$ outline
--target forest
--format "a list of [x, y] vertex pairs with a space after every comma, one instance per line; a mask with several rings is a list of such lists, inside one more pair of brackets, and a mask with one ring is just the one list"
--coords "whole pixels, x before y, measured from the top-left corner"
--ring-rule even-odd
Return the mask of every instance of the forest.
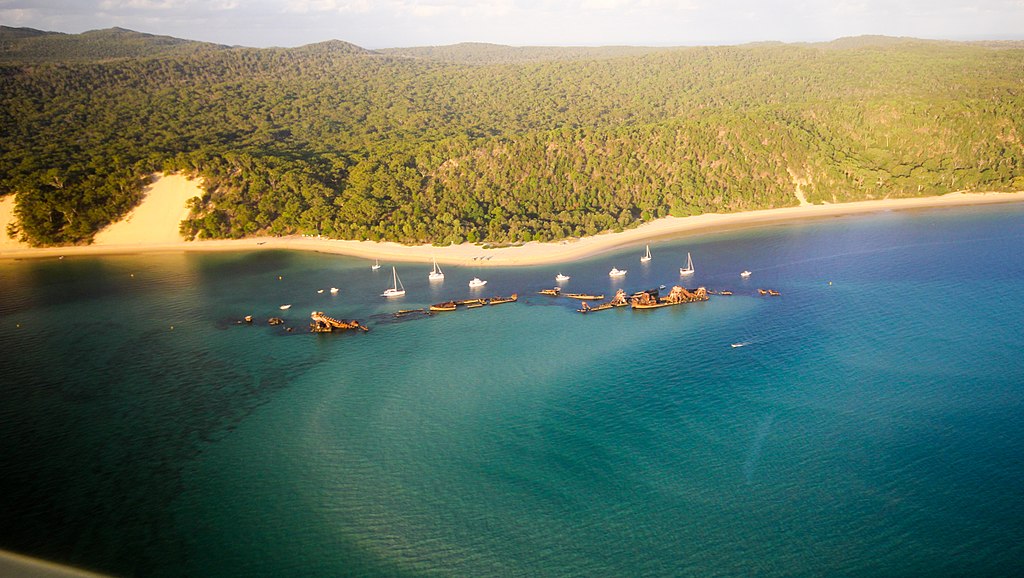
[[867, 36], [817, 44], [768, 43], [715, 47], [530, 48], [479, 44], [369, 51], [338, 40], [289, 49], [230, 47], [112, 29], [72, 35], [0, 26], [0, 196], [16, 194], [18, 223], [6, 233], [36, 246], [89, 243], [96, 232], [135, 207], [153, 173], [176, 171], [203, 178], [205, 191], [180, 229], [184, 239], [304, 234], [413, 243], [509, 243], [553, 240], [627, 228], [658, 217], [793, 206], [797, 181], [813, 203], [944, 194], [950, 192], [1024, 190], [1024, 44], [946, 42]]

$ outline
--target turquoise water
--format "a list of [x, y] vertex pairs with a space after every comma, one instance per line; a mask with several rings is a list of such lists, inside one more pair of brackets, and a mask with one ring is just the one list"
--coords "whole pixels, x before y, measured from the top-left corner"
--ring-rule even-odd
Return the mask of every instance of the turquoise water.
[[[1024, 205], [886, 213], [652, 243], [653, 262], [640, 265], [641, 246], [571, 264], [518, 269], [447, 268], [443, 285], [427, 282], [428, 265], [397, 264], [409, 295], [391, 303], [378, 296], [390, 283], [390, 263], [375, 273], [363, 259], [296, 253], [125, 256], [16, 262], [0, 265], [0, 440], [0, 547], [121, 575], [567, 576], [1013, 574], [1024, 560]], [[686, 284], [736, 292], [702, 303], [644, 312], [619, 310], [579, 316], [570, 301], [535, 295], [560, 271], [572, 275], [567, 289], [608, 293], [676, 284], [688, 250], [698, 271]], [[396, 321], [389, 313], [474, 294], [465, 283], [475, 275], [488, 280], [483, 296], [520, 291], [520, 303]], [[368, 334], [312, 335], [304, 332], [311, 309], [368, 323]], [[273, 314], [285, 317], [294, 334], [261, 322]], [[622, 282], [607, 278], [611, 266], [630, 270]], [[758, 297], [758, 286], [779, 289], [782, 297]], [[246, 313], [258, 318], [253, 326], [235, 324]]]

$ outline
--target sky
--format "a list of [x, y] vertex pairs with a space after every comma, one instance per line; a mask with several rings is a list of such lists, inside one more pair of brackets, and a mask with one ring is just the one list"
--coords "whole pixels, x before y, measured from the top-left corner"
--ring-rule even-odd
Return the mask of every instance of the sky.
[[614, 45], [675, 46], [736, 44], [759, 41], [812, 42], [868, 34], [956, 40], [1024, 39], [1024, 0], [479, 0], [0, 0], [0, 25], [70, 33], [114, 27], [193, 40], [256, 47], [293, 47], [337, 38], [367, 48], [449, 45], [464, 42], [485, 42], [508, 45], [587, 46]]

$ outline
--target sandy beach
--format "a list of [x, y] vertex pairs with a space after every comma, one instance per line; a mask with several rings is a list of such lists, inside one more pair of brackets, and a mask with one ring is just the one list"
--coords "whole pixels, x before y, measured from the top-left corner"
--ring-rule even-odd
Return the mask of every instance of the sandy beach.
[[[821, 205], [803, 204], [793, 207], [724, 214], [707, 214], [682, 218], [666, 217], [620, 233], [605, 233], [590, 237], [547, 243], [532, 242], [517, 246], [490, 248], [467, 243], [439, 248], [431, 245], [409, 246], [387, 242], [333, 240], [302, 236], [250, 238], [239, 240], [182, 241], [178, 234], [179, 223], [188, 213], [186, 203], [191, 198], [202, 194], [199, 183], [178, 175], [167, 175], [159, 178], [150, 186], [142, 203], [123, 220], [98, 233], [93, 244], [88, 246], [45, 248], [32, 248], [3, 236], [0, 246], [0, 259], [43, 258], [47, 257], [181, 251], [229, 251], [283, 249], [321, 252], [388, 261], [428, 262], [433, 258], [444, 264], [483, 266], [522, 266], [564, 262], [600, 254], [625, 246], [652, 243], [660, 239], [796, 221], [887, 211], [988, 204], [1024, 202], [1024, 192], [1004, 193], [953, 193], [935, 197], [877, 200]], [[0, 200], [0, 223], [5, 228], [13, 217], [13, 195]]]

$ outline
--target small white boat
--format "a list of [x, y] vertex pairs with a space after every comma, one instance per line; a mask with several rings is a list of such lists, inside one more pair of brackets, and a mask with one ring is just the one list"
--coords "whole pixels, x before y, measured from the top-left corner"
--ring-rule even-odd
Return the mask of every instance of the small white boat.
[[748, 270], [744, 270], [740, 275], [742, 278], [746, 278], [750, 277], [752, 273]]
[[374, 265], [371, 266], [371, 270], [377, 271], [376, 270], [380, 269], [381, 265], [380, 265], [378, 260], [376, 258], [375, 261]]
[[319, 294], [325, 293], [324, 292], [324, 290], [322, 289], [320, 289], [316, 292]]
[[688, 251], [687, 258], [687, 264], [685, 268], [680, 268], [680, 276], [690, 275], [694, 273], [695, 271], [690, 253]]
[[627, 274], [627, 270], [620, 270], [614, 267], [609, 271], [609, 276], [614, 277], [621, 277], [626, 275]]
[[730, 347], [735, 348], [742, 347], [749, 344], [749, 342], [739, 342], [737, 343], [732, 343]]
[[556, 283], [557, 282], [562, 282], [570, 280], [570, 276], [559, 273], [555, 276]]
[[286, 310], [290, 308], [291, 308], [292, 305], [290, 304], [285, 304], [287, 305], [282, 305], [278, 308], [281, 310]]
[[333, 295], [338, 293], [339, 291], [339, 289], [335, 287], [333, 287], [330, 289], [330, 293]]
[[444, 280], [444, 274], [438, 266], [435, 258], [433, 261], [433, 269], [428, 275], [428, 280], [432, 281]]
[[646, 253], [640, 258], [640, 262], [643, 263], [649, 262], [652, 258], [651, 251], [650, 253], [649, 245], [647, 245], [646, 248]]
[[487, 281], [475, 277], [469, 282], [468, 286], [472, 288], [481, 287], [486, 285]]
[[387, 297], [396, 297], [405, 295], [405, 289], [397, 275], [395, 267], [393, 267], [393, 273], [394, 283], [393, 287], [386, 289], [382, 295], [382, 296]]

